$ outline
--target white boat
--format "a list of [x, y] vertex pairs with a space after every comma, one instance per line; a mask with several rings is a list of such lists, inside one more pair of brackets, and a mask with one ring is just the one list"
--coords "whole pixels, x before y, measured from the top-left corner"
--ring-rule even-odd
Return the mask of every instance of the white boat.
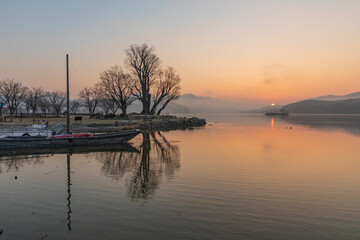
[[45, 124], [35, 124], [31, 126], [33, 127], [26, 128], [19, 130], [20, 129], [15, 129], [4, 131], [0, 131], [0, 138], [11, 136], [17, 137], [22, 136], [50, 136], [58, 134], [62, 132], [63, 130], [63, 125], [64, 124], [60, 123], [51, 128], [49, 127]]

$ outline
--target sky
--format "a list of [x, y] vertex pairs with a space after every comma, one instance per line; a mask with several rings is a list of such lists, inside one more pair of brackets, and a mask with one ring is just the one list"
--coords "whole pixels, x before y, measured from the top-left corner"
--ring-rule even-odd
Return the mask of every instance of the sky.
[[121, 1], [81, 0], [42, 0], [0, 0], [0, 79], [13, 78], [30, 87], [41, 87], [46, 90], [65, 90], [66, 79], [65, 64], [65, 54], [70, 54], [70, 66], [71, 98], [75, 97], [82, 88], [93, 86], [99, 79], [99, 74], [111, 66], [124, 65], [125, 51], [131, 44], [147, 44], [154, 47], [164, 66], [173, 66], [182, 78], [182, 94], [191, 93], [201, 96], [208, 96], [233, 101], [255, 101], [266, 103], [284, 104], [307, 98], [331, 94], [342, 95], [360, 90], [360, 1], [356, 0], [303, 0], [299, 1], [261, 0], [242, 1], [220, 0], [216, 1], [206, 0]]

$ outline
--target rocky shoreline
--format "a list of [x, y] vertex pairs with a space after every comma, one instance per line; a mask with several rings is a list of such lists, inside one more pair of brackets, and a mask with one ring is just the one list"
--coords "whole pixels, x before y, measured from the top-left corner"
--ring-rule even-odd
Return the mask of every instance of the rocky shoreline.
[[165, 118], [157, 119], [149, 117], [141, 119], [141, 121], [127, 120], [117, 121], [112, 124], [72, 124], [71, 129], [75, 132], [84, 131], [96, 133], [101, 132], [115, 132], [121, 130], [128, 130], [137, 129], [149, 131], [160, 131], [181, 130], [204, 126], [207, 124], [205, 119], [201, 119], [196, 117], [186, 118], [175, 118], [177, 117], [169, 118]]

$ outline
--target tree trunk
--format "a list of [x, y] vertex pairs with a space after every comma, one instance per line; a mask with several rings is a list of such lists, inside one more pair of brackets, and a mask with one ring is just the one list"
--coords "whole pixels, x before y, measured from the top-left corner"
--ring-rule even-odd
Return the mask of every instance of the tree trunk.
[[154, 104], [151, 108], [150, 112], [149, 113], [150, 115], [154, 115], [156, 110], [156, 107], [155, 102]]
[[121, 107], [122, 113], [123, 116], [127, 116], [127, 106], [126, 105], [122, 105]]
[[139, 113], [142, 114], [146, 114], [146, 103], [145, 99], [143, 99], [141, 100], [143, 108], [141, 112]]
[[36, 109], [32, 109], [32, 114], [33, 112], [32, 116], [33, 114], [33, 119], [35, 119]]
[[141, 113], [142, 114], [149, 114], [150, 112], [151, 94], [150, 96], [150, 94], [146, 94], [146, 96], [144, 96], [143, 100], [142, 98], [143, 109]]
[[165, 102], [164, 103], [160, 109], [158, 110], [157, 115], [160, 115], [161, 113], [166, 107], [170, 101], [169, 100]]
[[143, 103], [143, 109], [141, 113], [142, 114], [149, 114], [149, 105], [147, 100], [144, 100]]
[[161, 97], [157, 100], [159, 101], [155, 101], [153, 102], [153, 106], [152, 106], [150, 111], [150, 115], [154, 115], [156, 111], [156, 109], [161, 101], [162, 101], [163, 98]]
[[157, 111], [157, 115], [160, 115], [161, 113], [165, 108], [166, 107], [165, 104]]

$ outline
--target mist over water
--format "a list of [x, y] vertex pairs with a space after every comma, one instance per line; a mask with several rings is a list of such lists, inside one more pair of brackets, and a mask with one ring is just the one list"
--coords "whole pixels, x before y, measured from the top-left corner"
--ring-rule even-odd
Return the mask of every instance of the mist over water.
[[198, 115], [207, 119], [208, 126], [182, 131], [143, 133], [131, 141], [133, 146], [116, 150], [94, 149], [82, 153], [73, 151], [56, 153], [16, 155], [2, 156], [0, 162], [0, 228], [5, 229], [0, 239], [40, 239], [45, 236], [50, 239], [244, 239], [358, 239], [360, 235], [360, 182], [359, 173], [360, 115], [291, 115], [287, 117], [268, 117], [261, 115], [224, 114]]

